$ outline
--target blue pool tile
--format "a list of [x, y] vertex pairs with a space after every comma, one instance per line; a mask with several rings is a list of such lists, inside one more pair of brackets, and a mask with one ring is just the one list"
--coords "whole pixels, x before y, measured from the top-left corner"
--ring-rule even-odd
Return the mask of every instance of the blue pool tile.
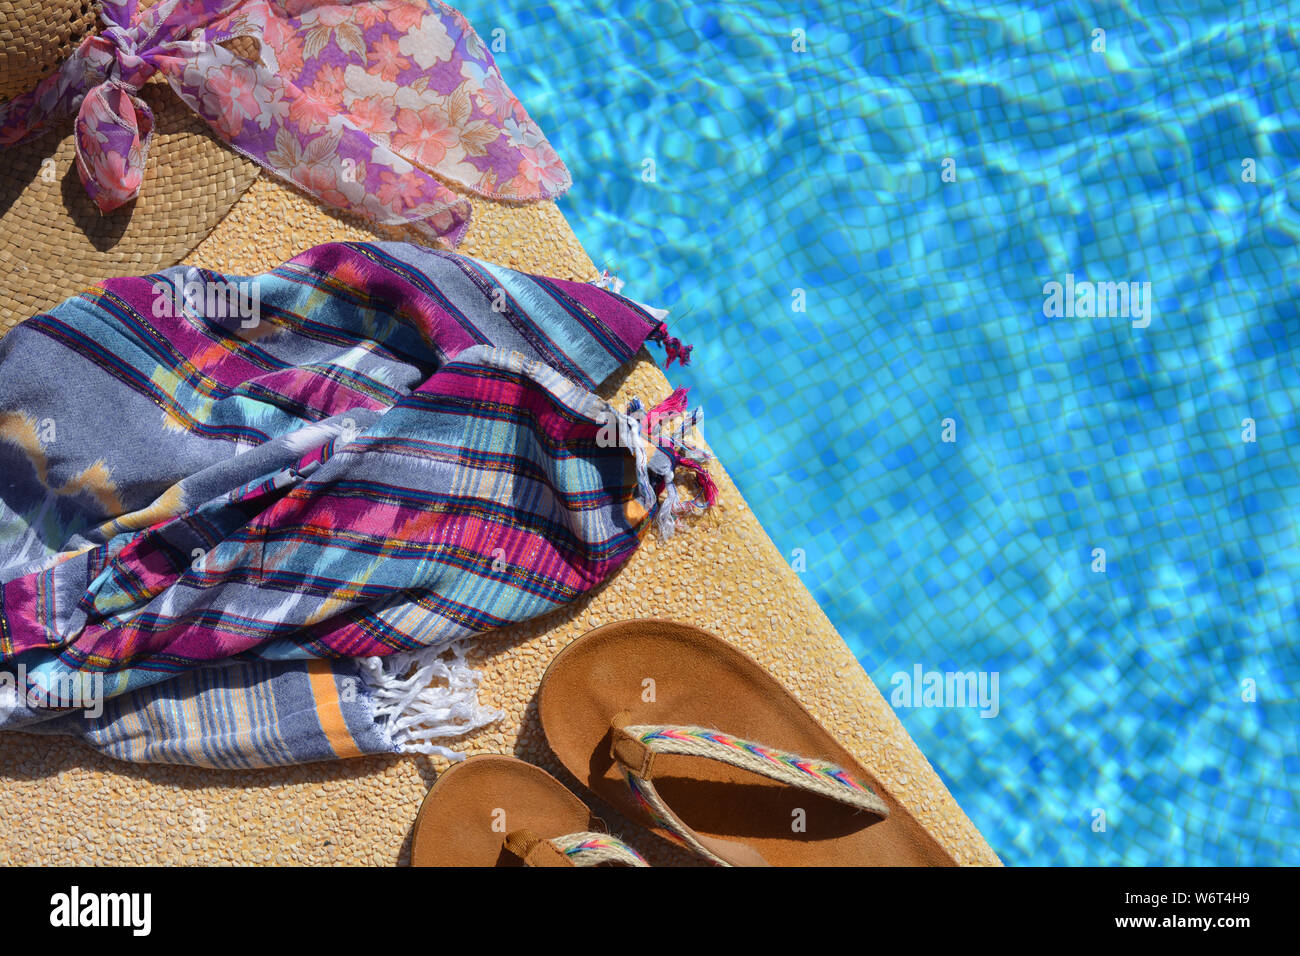
[[[1294, 166], [1300, 154], [1300, 49], [1292, 29], [1300, 4], [1193, 4], [1174, 14], [1147, 0], [1122, 8], [1087, 1], [1005, 5], [958, 40], [947, 7], [819, 0], [794, 8], [765, 0], [680, 6], [631, 0], [546, 5], [531, 12], [473, 6], [465, 14], [528, 38], [498, 56], [505, 74], [575, 173], [563, 208], [592, 256], [617, 264], [634, 299], [672, 308], [673, 333], [698, 346], [692, 366], [669, 375], [709, 411], [709, 439], [781, 551], [807, 548], [811, 571], [801, 576], [880, 687], [910, 666], [1001, 669], [1003, 710], [995, 720], [924, 708], [899, 711], [905, 726], [994, 848], [1011, 864], [1300, 864], [1295, 795], [1300, 788], [1297, 632], [1300, 489], [1300, 281]], [[1128, 317], [1048, 317], [1041, 288], [1069, 273], [1081, 281], [1151, 281], [1151, 324], [1135, 329]], [[1106, 21], [1112, 53], [1092, 54], [1088, 41], [1094, 24]], [[1240, 182], [1240, 156], [1257, 153], [1258, 181]], [[808, 30], [810, 53], [789, 50], [793, 26]], [[647, 155], [659, 161], [658, 182], [639, 180]], [[957, 422], [957, 442], [940, 442], [941, 419]], [[1091, 832], [1091, 811], [1107, 810], [1108, 832]], [[1093, 547], [1107, 549], [1107, 571], [1091, 571]], [[1256, 419], [1257, 442], [1240, 440], [1244, 417]], [[1240, 700], [1244, 678], [1258, 684], [1258, 702]], [[956, 182], [939, 179], [943, 158], [956, 160]], [[807, 311], [791, 312], [792, 289], [805, 290]], [[608, 31], [609, 22], [641, 22], [639, 31]]]

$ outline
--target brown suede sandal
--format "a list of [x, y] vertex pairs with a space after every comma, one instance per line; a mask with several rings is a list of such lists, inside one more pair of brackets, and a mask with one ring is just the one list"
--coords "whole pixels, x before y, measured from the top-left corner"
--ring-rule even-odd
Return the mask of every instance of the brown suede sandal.
[[761, 665], [723, 640], [693, 626], [657, 619], [644, 619], [604, 625], [583, 635], [556, 656], [543, 678], [539, 694], [540, 719], [549, 744], [569, 772], [608, 803], [661, 836], [684, 845], [716, 863], [732, 865], [954, 865], [953, 859], [904, 807], [823, 728]]
[[647, 865], [635, 850], [606, 833], [593, 830], [601, 824], [581, 800], [545, 771], [508, 755], [473, 756], [442, 773], [428, 792], [415, 821], [411, 851], [411, 866], [591, 866], [609, 863], [636, 866]]

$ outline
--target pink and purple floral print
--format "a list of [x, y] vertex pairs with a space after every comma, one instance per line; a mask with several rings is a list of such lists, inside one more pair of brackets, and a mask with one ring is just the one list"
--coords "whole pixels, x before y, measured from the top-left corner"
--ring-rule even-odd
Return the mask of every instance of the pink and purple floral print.
[[[28, 93], [0, 105], [0, 147], [33, 138], [60, 116], [75, 112], [77, 170], [89, 194], [103, 213], [119, 208], [139, 194], [155, 119], [138, 91], [155, 72], [231, 146], [322, 201], [380, 223], [413, 225], [426, 235], [457, 244], [469, 220], [469, 204], [438, 180], [447, 180], [494, 199], [539, 200], [561, 195], [572, 182], [566, 167], [499, 74], [489, 50], [462, 14], [445, 4], [413, 0], [167, 0], [140, 14], [135, 0], [105, 0], [100, 11], [106, 29], [84, 40], [62, 67]], [[258, 60], [241, 57], [222, 44], [236, 37], [253, 37], [261, 47]]]

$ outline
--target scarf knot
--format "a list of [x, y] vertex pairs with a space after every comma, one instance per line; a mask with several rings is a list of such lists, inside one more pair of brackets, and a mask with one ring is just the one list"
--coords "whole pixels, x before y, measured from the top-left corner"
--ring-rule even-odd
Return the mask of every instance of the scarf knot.
[[[76, 166], [83, 185], [101, 212], [113, 211], [138, 196], [154, 131], [154, 116], [139, 92], [156, 72], [166, 80], [178, 98], [232, 148], [326, 204], [390, 226], [411, 225], [427, 237], [456, 245], [468, 224], [470, 203], [447, 187], [438, 176], [491, 198], [528, 201], [557, 197], [571, 184], [568, 170], [501, 77], [486, 45], [457, 10], [416, 0], [165, 0], [141, 13], [135, 0], [102, 0], [103, 30], [84, 40], [55, 73], [39, 81], [33, 90], [0, 104], [0, 147], [25, 142], [65, 115], [75, 117]], [[259, 59], [242, 58], [223, 44], [247, 36], [259, 44]]]
[[137, 93], [157, 70], [158, 46], [151, 46], [155, 29], [148, 21], [135, 23], [136, 2], [132, 0], [122, 4], [104, 3], [100, 13], [106, 27], [98, 34], [87, 38], [59, 70], [61, 95], [76, 112], [76, 167], [83, 186], [101, 212], [109, 213], [137, 197], [155, 125], [152, 111]]

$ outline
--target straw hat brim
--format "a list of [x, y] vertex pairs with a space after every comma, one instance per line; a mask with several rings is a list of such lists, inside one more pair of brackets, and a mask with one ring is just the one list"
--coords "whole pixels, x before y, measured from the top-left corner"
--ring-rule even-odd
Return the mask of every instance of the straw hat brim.
[[155, 129], [138, 198], [111, 213], [102, 215], [86, 193], [75, 166], [75, 140], [71, 118], [34, 141], [0, 150], [0, 332], [107, 277], [145, 274], [180, 263], [216, 226], [256, 178], [261, 168], [217, 140], [207, 125], [177, 98], [166, 84], [155, 79], [140, 92], [155, 116]]

